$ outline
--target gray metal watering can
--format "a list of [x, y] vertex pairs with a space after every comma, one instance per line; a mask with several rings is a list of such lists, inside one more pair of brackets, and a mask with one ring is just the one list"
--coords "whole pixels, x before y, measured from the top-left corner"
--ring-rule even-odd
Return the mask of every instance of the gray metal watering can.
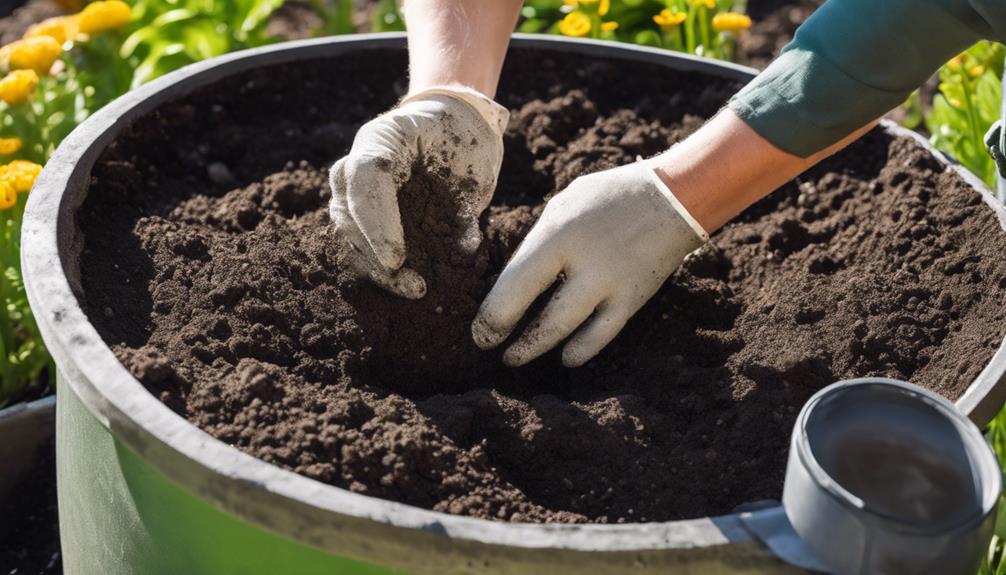
[[803, 568], [842, 575], [974, 574], [993, 534], [1002, 479], [996, 459], [977, 427], [945, 398], [914, 385], [890, 379], [870, 378], [838, 382], [818, 392], [805, 404], [793, 429], [782, 504], [743, 514], [743, 520], [780, 558]]

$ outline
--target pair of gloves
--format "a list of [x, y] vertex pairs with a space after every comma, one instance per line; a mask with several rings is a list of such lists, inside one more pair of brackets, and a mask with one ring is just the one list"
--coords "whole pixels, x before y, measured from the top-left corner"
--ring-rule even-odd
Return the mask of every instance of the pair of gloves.
[[[561, 353], [564, 366], [579, 367], [602, 350], [690, 253], [709, 239], [705, 231], [682, 206], [648, 165], [640, 162], [580, 177], [548, 202], [541, 217], [519, 247], [480, 307], [471, 329], [475, 343], [484, 350], [495, 347], [507, 339], [530, 305], [563, 274], [565, 278], [542, 312], [503, 354], [508, 366], [524, 365], [569, 338]], [[406, 248], [397, 195], [417, 164], [473, 179], [477, 184], [462, 201], [461, 215], [469, 226], [461, 245], [474, 251], [481, 239], [477, 220], [492, 198], [503, 156], [503, 135], [510, 113], [476, 91], [458, 87], [441, 87], [410, 95], [397, 107], [362, 126], [348, 155], [331, 167], [330, 180], [333, 192], [330, 210], [336, 233], [353, 247], [352, 265], [380, 286], [403, 297], [417, 299], [425, 295], [425, 282], [415, 271], [404, 267]]]

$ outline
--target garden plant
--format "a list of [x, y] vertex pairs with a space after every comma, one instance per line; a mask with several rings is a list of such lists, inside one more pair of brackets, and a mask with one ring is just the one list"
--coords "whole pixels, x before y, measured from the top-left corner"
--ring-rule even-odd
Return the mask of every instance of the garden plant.
[[750, 18], [738, 10], [741, 4], [732, 0], [532, 0], [526, 3], [522, 13], [525, 18], [518, 31], [557, 33], [573, 37], [584, 37], [622, 41], [674, 50], [709, 57], [732, 60], [736, 35], [748, 29], [752, 23]]

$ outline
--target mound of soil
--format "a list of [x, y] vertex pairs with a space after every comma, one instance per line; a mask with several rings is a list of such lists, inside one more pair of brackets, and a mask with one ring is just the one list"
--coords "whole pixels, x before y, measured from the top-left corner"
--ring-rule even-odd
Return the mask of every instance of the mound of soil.
[[577, 176], [657, 153], [694, 130], [739, 87], [731, 83], [642, 65], [521, 51], [508, 58], [499, 99], [514, 112], [506, 134], [506, 158], [494, 204], [483, 218], [485, 240], [479, 253], [461, 257], [454, 248], [444, 183], [414, 176], [402, 196], [411, 263], [424, 273], [430, 291], [420, 302], [401, 300], [347, 273], [328, 222], [326, 167], [347, 151], [357, 126], [394, 103], [406, 67], [402, 54], [384, 52], [257, 70], [176, 102], [137, 122], [108, 148], [94, 168], [91, 190], [77, 217], [85, 239], [81, 260], [84, 309], [125, 366], [177, 413], [221, 440], [281, 467], [354, 491], [447, 512], [510, 521], [619, 522], [658, 521], [730, 512], [738, 503], [780, 496], [789, 434], [798, 408], [819, 388], [840, 379], [877, 374], [912, 381], [956, 399], [975, 377], [1003, 337], [1006, 288], [1006, 239], [994, 215], [977, 194], [912, 141], [876, 132], [743, 213], [690, 258], [599, 357], [580, 369], [564, 369], [554, 352], [516, 371], [502, 366], [499, 352], [479, 353], [470, 341], [469, 324], [482, 296], [550, 197]]

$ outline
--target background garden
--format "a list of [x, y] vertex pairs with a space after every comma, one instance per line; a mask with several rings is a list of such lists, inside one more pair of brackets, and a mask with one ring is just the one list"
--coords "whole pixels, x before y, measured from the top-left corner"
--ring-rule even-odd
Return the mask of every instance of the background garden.
[[[19, 262], [20, 221], [33, 181], [62, 139], [97, 109], [135, 87], [191, 63], [236, 50], [292, 39], [363, 32], [405, 30], [395, 0], [107, 0], [85, 3], [80, 0], [30, 0], [0, 22], [0, 210], [0, 407], [49, 394], [55, 373], [28, 306], [21, 278]], [[816, 0], [527, 0], [517, 31], [627, 42], [764, 67], [791, 38], [795, 30], [821, 2]], [[946, 63], [935, 77], [891, 116], [928, 136], [936, 147], [952, 155], [989, 184], [994, 186], [994, 165], [983, 145], [983, 134], [999, 116], [1004, 49], [1000, 44], [981, 43]], [[1003, 412], [992, 425], [988, 436], [1002, 462], [1006, 456], [1006, 416]], [[1002, 540], [995, 538], [982, 573], [1006, 573]]]

